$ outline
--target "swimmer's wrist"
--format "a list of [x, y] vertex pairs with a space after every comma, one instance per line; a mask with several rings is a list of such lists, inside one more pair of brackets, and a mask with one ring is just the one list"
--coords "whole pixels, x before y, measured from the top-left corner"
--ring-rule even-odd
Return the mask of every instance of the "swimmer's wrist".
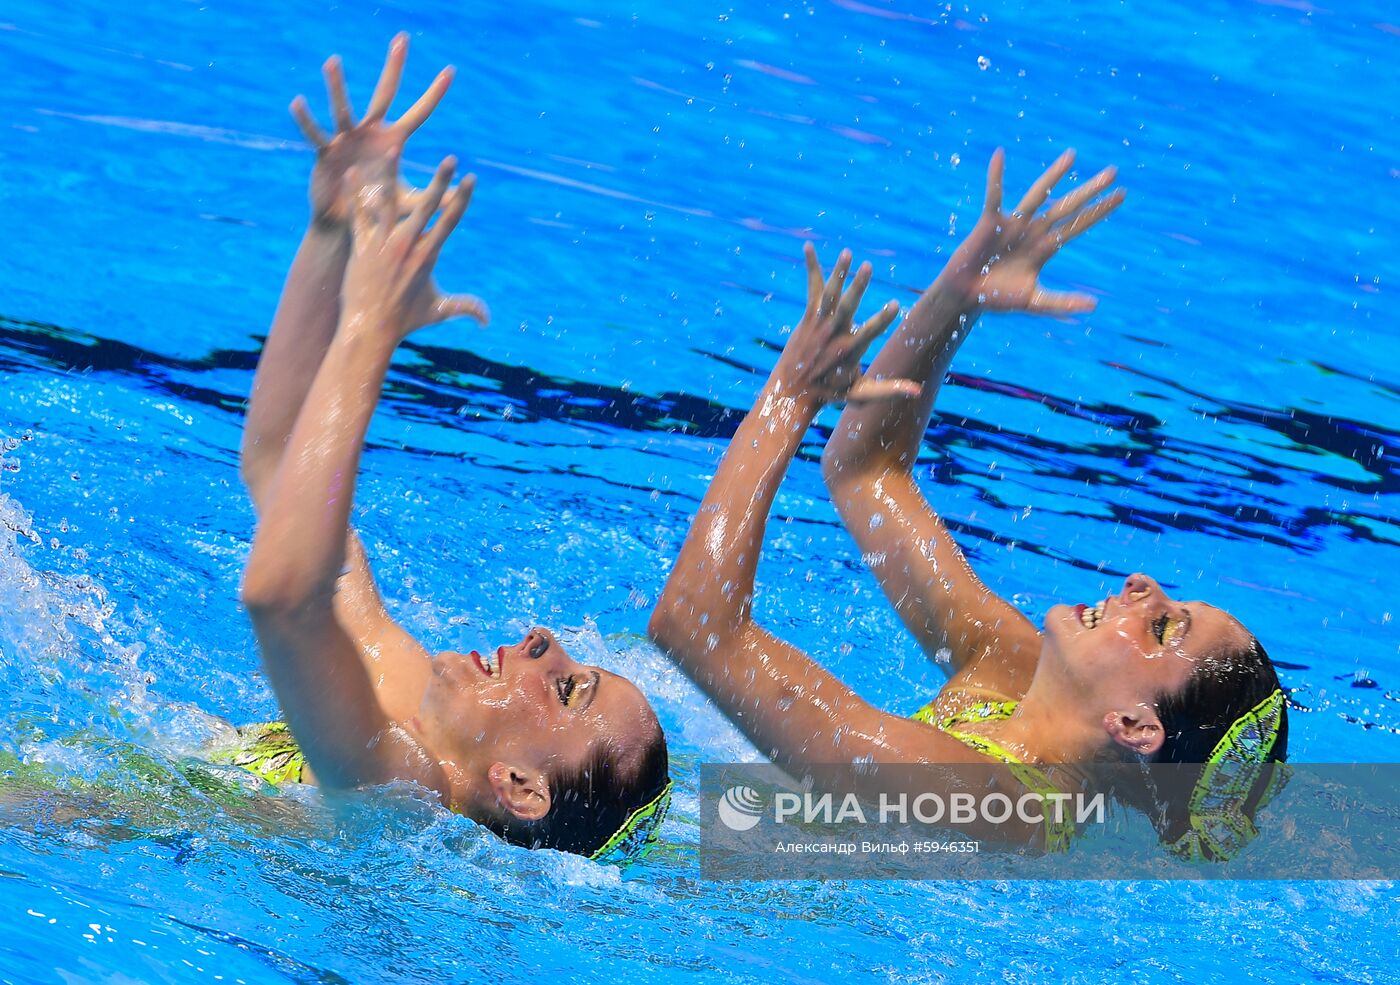
[[308, 225], [308, 234], [326, 238], [344, 239], [348, 244], [351, 234], [351, 228], [348, 220], [336, 217], [330, 214], [313, 211], [310, 217]]
[[814, 419], [826, 402], [815, 386], [806, 383], [796, 376], [785, 371], [786, 367], [780, 361], [756, 401], [755, 407], [763, 417], [804, 418]]
[[408, 333], [401, 328], [401, 319], [395, 316], [391, 309], [371, 304], [348, 304], [343, 308], [336, 335], [358, 348], [377, 353], [391, 355], [399, 343]]
[[310, 219], [303, 241], [317, 248], [344, 254], [348, 256], [352, 244], [349, 223], [329, 218], [319, 218], [314, 215]]
[[961, 314], [976, 315], [981, 313], [983, 306], [978, 289], [981, 270], [973, 271], [968, 264], [954, 268], [955, 259], [942, 271], [925, 292], [925, 296], [945, 307], [949, 314]]

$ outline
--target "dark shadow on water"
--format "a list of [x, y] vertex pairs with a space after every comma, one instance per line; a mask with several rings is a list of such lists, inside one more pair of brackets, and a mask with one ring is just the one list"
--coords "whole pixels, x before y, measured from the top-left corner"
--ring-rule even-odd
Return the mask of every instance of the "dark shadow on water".
[[[1268, 440], [1206, 443], [1170, 434], [1159, 418], [1136, 407], [1072, 400], [1019, 383], [951, 373], [948, 384], [1033, 405], [1021, 419], [1033, 422], [1042, 410], [1110, 431], [1110, 439], [1078, 445], [1008, 426], [1007, 419], [934, 417], [919, 464], [934, 482], [969, 486], [994, 511], [1036, 510], [1156, 533], [1170, 529], [1310, 551], [1318, 549], [1325, 531], [1335, 528], [1352, 540], [1400, 545], [1400, 520], [1385, 512], [1378, 497], [1400, 491], [1400, 434], [1375, 424], [1293, 408], [1265, 408], [1190, 389], [1173, 379], [1118, 365], [1116, 369], [1138, 375], [1233, 436], [1246, 429], [1277, 438], [1291, 452], [1288, 462], [1272, 457]], [[732, 436], [746, 410], [682, 392], [645, 393], [622, 387], [546, 375], [528, 367], [493, 361], [472, 352], [408, 342], [389, 379], [384, 402], [399, 416], [465, 433], [489, 424], [495, 437], [536, 447], [524, 425], [550, 421], [598, 431], [603, 445], [609, 432], [666, 433], [722, 441]], [[0, 318], [0, 373], [81, 371], [126, 378], [181, 401], [241, 416], [261, 340], [244, 349], [217, 349], [197, 358], [178, 358], [61, 326]], [[949, 518], [953, 530], [976, 539], [1004, 545], [1010, 538], [986, 525]], [[1318, 486], [1352, 494], [1357, 504], [1343, 511], [1318, 504]], [[1018, 546], [1091, 570], [1101, 567], [1019, 539]], [[830, 431], [818, 425], [799, 457], [816, 460]], [[1326, 468], [1342, 459], [1365, 472], [1365, 478], [1344, 478]], [[758, 379], [761, 371], [728, 358], [696, 351], [695, 355], [720, 360]], [[1320, 368], [1390, 392], [1400, 392], [1388, 384]], [[1296, 464], [1300, 454], [1318, 457], [1319, 468], [1311, 471]], [[441, 457], [444, 451], [396, 447], [403, 452]], [[990, 454], [1002, 467], [991, 472], [982, 462]], [[603, 480], [639, 490], [618, 475]], [[242, 384], [234, 393], [219, 386], [235, 380]], [[1076, 499], [1094, 506], [1080, 512]]]

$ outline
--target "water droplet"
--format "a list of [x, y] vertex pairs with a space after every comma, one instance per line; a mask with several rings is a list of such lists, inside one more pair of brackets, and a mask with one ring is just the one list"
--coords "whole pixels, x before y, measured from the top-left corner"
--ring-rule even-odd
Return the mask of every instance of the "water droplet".
[[960, 163], [960, 154], [956, 153], [951, 154], [949, 160], [952, 167], [956, 168]]
[[1355, 688], [1364, 688], [1366, 689], [1378, 687], [1376, 681], [1371, 678], [1366, 670], [1362, 669], [1358, 669], [1354, 673], [1351, 686]]
[[978, 56], [977, 60], [977, 64], [980, 70], [985, 71], [989, 68], [991, 64], [990, 60], [985, 56]]
[[874, 530], [880, 528], [884, 522], [884, 518], [882, 513], [877, 512], [872, 514], [869, 520], [869, 529]]

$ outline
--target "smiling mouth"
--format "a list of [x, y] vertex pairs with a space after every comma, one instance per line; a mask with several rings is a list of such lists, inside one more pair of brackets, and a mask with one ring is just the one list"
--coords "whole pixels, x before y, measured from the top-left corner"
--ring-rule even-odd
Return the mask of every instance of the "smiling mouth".
[[1092, 606], [1082, 604], [1076, 605], [1076, 611], [1082, 625], [1091, 630], [1096, 629], [1102, 621], [1105, 615], [1107, 599]]
[[476, 650], [472, 650], [469, 655], [480, 671], [486, 676], [492, 678], [500, 678], [503, 665], [504, 648], [499, 648], [494, 657], [484, 656]]

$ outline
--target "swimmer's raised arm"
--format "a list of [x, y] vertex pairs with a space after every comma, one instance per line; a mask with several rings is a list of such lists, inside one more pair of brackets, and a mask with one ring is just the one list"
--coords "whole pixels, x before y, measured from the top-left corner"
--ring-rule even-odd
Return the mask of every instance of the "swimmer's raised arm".
[[[447, 193], [455, 161], [445, 161], [421, 200], [402, 222], [395, 184], [363, 184], [353, 217], [353, 241], [343, 289], [343, 306], [335, 336], [318, 369], [265, 500], [242, 588], [262, 652], [264, 667], [296, 737], [320, 783], [337, 787], [411, 777], [449, 796], [448, 780], [430, 754], [420, 748], [384, 709], [355, 644], [335, 613], [335, 585], [347, 558], [346, 531], [363, 444], [395, 348], [412, 329], [475, 311], [475, 298], [441, 296], [430, 277], [442, 245], [465, 211], [471, 193], [472, 178]], [[441, 203], [443, 212], [431, 230], [423, 231]]]
[[941, 384], [955, 354], [983, 310], [1063, 315], [1091, 310], [1096, 302], [1088, 294], [1047, 292], [1039, 283], [1040, 268], [1066, 243], [1104, 218], [1122, 202], [1121, 189], [1099, 199], [1115, 179], [1111, 168], [1044, 208], [1052, 189], [1073, 164], [1073, 152], [1066, 152], [1037, 180], [1013, 212], [1002, 212], [1003, 153], [998, 149], [989, 165], [985, 205], [977, 224], [872, 363], [871, 375], [923, 381], [918, 399], [878, 404], [864, 402], [847, 405], [823, 455], [823, 471], [834, 502], [903, 622], [930, 656], [945, 648], [951, 653], [949, 673], [972, 672], [978, 685], [1013, 693], [1027, 682], [1040, 650], [1039, 634], [1029, 620], [980, 581], [910, 474]]
[[[241, 448], [241, 474], [257, 509], [262, 510], [295, 422], [336, 329], [340, 314], [340, 294], [351, 246], [350, 212], [361, 186], [397, 183], [403, 145], [437, 107], [452, 81], [452, 69], [444, 69], [406, 113], [391, 123], [386, 118], [402, 78], [409, 40], [403, 33], [391, 41], [385, 64], [364, 116], [355, 122], [340, 60], [333, 56], [323, 66], [335, 129], [328, 135], [320, 129], [301, 95], [291, 102], [291, 112], [316, 155], [310, 186], [311, 219], [291, 268], [255, 376]], [[425, 649], [387, 615], [362, 546], [354, 531], [348, 531], [346, 570], [336, 597], [338, 616], [373, 671], [382, 698], [391, 705], [415, 707], [429, 668]], [[484, 304], [468, 313], [484, 323], [487, 317]], [[416, 196], [402, 195], [401, 208], [410, 207]]]
[[335, 124], [332, 134], [324, 133], [313, 118], [303, 97], [294, 98], [290, 110], [316, 155], [310, 186], [311, 219], [287, 278], [255, 378], [241, 449], [241, 472], [255, 501], [261, 503], [311, 383], [339, 320], [341, 287], [351, 246], [350, 211], [361, 185], [397, 183], [400, 159], [405, 142], [436, 107], [452, 82], [452, 69], [444, 69], [408, 113], [390, 125], [385, 118], [401, 80], [408, 47], [407, 35], [394, 37], [379, 80], [363, 119], [354, 122], [340, 59], [333, 55], [323, 66]]
[[863, 756], [886, 762], [913, 761], [942, 753], [955, 762], [967, 760], [967, 747], [920, 723], [887, 714], [871, 706], [804, 653], [758, 626], [752, 615], [754, 581], [768, 516], [779, 486], [811, 422], [825, 403], [841, 400], [909, 399], [918, 387], [906, 381], [861, 379], [859, 356], [898, 313], [893, 301], [853, 333], [852, 318], [871, 276], [869, 264], [861, 265], [849, 290], [842, 292], [851, 257], [844, 251], [825, 284], [812, 246], [806, 245], [808, 307], [758, 398], [735, 434], [710, 485], [649, 624], [650, 634], [765, 754], [782, 764], [847, 762]]

